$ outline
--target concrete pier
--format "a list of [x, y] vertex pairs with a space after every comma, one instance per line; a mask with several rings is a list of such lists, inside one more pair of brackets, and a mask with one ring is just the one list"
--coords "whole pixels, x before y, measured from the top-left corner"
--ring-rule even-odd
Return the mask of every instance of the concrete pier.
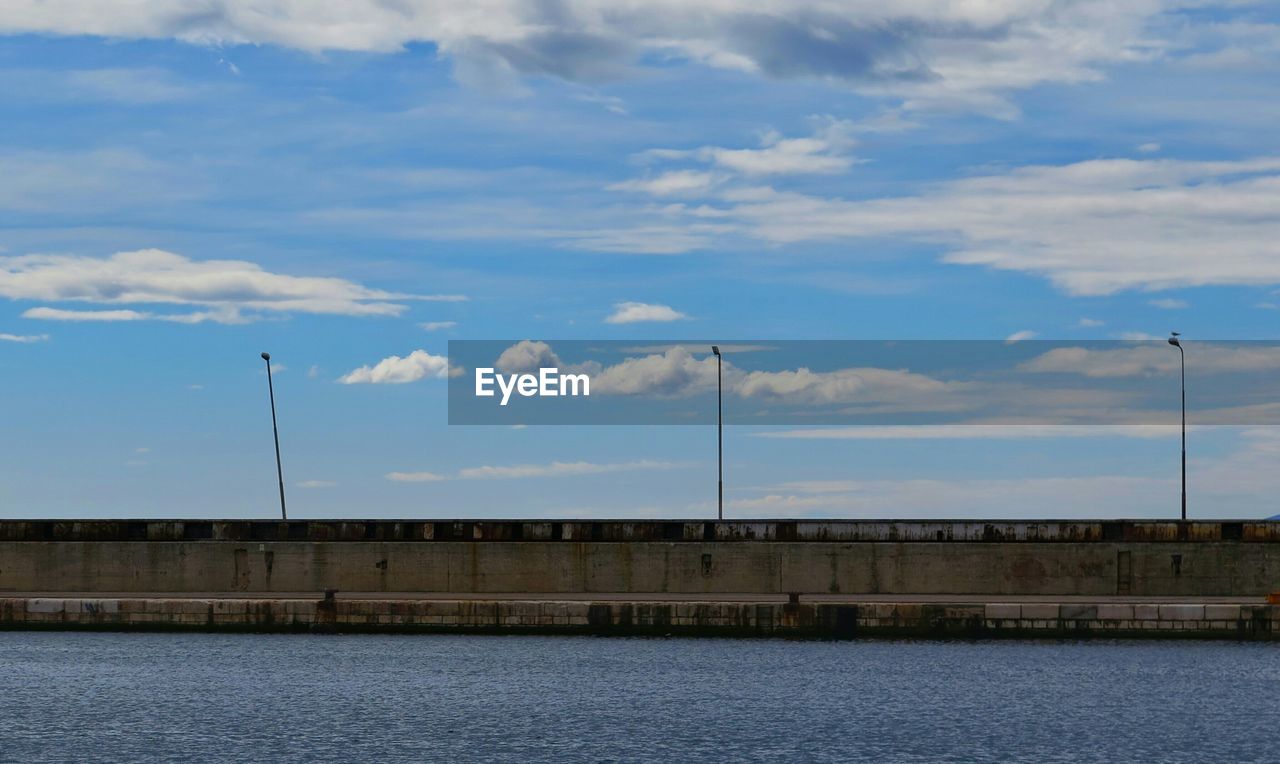
[[232, 629], [254, 631], [459, 631], [811, 636], [898, 635], [1172, 636], [1271, 639], [1277, 611], [1266, 598], [1280, 589], [1280, 522], [1266, 521], [720, 521], [405, 520], [370, 521], [69, 520], [0, 522], [0, 628]]

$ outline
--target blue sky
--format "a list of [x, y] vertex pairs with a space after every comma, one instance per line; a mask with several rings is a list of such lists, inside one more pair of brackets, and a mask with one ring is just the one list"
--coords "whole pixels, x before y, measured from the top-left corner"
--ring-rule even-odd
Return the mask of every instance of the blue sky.
[[[1275, 339], [1280, 303], [1280, 14], [1268, 3], [1163, 2], [817, 3], [401, 3], [221, 3], [194, 14], [171, 2], [18, 2], [0, 14], [0, 516], [273, 516], [277, 497], [261, 350], [274, 354], [286, 482], [293, 516], [706, 516], [714, 511], [714, 429], [703, 427], [447, 427], [445, 381], [409, 357], [442, 357], [449, 339], [678, 340], [1142, 338], [1178, 329], [1196, 338]], [[1114, 430], [1095, 435], [963, 430], [778, 437], [787, 428], [732, 427], [726, 438], [726, 497], [729, 516], [1166, 516], [1177, 510], [1177, 434]], [[1258, 427], [1192, 432], [1192, 515], [1274, 515], [1280, 436]], [[386, 362], [393, 375], [348, 385], [352, 371]]]

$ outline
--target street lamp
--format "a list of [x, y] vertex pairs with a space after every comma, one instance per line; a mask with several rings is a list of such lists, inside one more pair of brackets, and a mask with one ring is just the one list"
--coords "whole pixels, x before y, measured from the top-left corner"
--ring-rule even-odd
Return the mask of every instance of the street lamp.
[[1179, 339], [1180, 333], [1171, 331], [1171, 337], [1166, 341], [1179, 349], [1181, 362], [1181, 438], [1182, 442], [1181, 467], [1181, 479], [1182, 483], [1181, 498], [1181, 518], [1184, 522], [1187, 518], [1186, 469], [1186, 402], [1185, 379], [1185, 352]]
[[718, 346], [712, 345], [712, 351], [717, 360], [717, 407], [718, 411], [717, 428], [718, 450], [718, 519], [723, 521], [723, 420], [722, 397], [722, 372], [721, 368], [722, 356]]
[[261, 357], [266, 363], [266, 367], [268, 379], [272, 418], [279, 489], [282, 519], [287, 521], [285, 499], [277, 424], [270, 361], [270, 353], [262, 352]]

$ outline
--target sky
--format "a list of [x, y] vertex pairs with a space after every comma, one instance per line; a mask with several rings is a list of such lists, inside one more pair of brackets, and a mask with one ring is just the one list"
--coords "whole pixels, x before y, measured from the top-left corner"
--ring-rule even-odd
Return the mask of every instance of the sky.
[[[1273, 3], [1232, 0], [765, 1], [331, 1], [11, 0], [0, 9], [0, 517], [273, 517], [279, 512], [263, 351], [271, 352], [290, 517], [715, 517], [716, 431], [710, 426], [451, 426], [446, 422], [449, 340], [769, 343], [793, 340], [1162, 340], [1173, 329], [1191, 340], [1275, 340], [1280, 312], [1280, 12]], [[726, 517], [1171, 517], [1179, 511], [1179, 436], [1175, 427], [770, 427], [732, 424], [725, 432]], [[1280, 432], [1261, 424], [1189, 432], [1189, 507], [1192, 517], [1264, 517], [1280, 513]]]

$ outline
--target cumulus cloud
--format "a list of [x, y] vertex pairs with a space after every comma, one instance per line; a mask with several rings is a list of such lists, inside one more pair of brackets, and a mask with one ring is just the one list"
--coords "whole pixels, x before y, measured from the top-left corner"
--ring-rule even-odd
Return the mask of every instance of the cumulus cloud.
[[743, 398], [771, 398], [817, 404], [864, 401], [905, 403], [909, 399], [915, 400], [917, 405], [923, 405], [926, 399], [942, 396], [955, 387], [954, 383], [943, 382], [924, 375], [902, 370], [874, 368], [851, 368], [825, 372], [814, 372], [807, 368], [783, 371], [754, 371], [734, 376], [731, 389]]
[[635, 302], [620, 302], [615, 304], [615, 311], [605, 319], [606, 323], [615, 324], [624, 324], [644, 322], [670, 322], [688, 318], [688, 316], [666, 305]]
[[233, 0], [196, 6], [171, 0], [11, 0], [0, 20], [0, 32], [143, 38], [174, 38], [201, 45], [273, 44], [313, 52], [329, 50], [396, 52], [413, 43], [427, 43], [454, 61], [456, 74], [465, 81], [507, 85], [522, 75], [551, 76], [585, 83], [615, 78], [645, 61], [677, 59], [774, 78], [810, 78], [844, 83], [870, 95], [892, 95], [911, 108], [973, 107], [1004, 116], [1012, 111], [1001, 95], [1045, 82], [1080, 82], [1099, 78], [1103, 65], [1158, 56], [1162, 48], [1151, 29], [1172, 2], [1099, 3], [1080, 0], [1050, 3], [1012, 0], [971, 4], [925, 0], [891, 3], [856, 0], [834, 4], [817, 0], [776, 0], [758, 5], [665, 0], [628, 4], [592, 0], [570, 3], [532, 3], [507, 0], [477, 4], [456, 0], [391, 4], [374, 0], [331, 0], [303, 5], [285, 0]]
[[162, 314], [125, 308], [97, 311], [69, 310], [42, 306], [25, 311], [24, 316], [38, 319], [116, 321], [159, 320], [192, 323], [207, 321], [236, 324], [269, 313], [282, 314], [299, 313], [362, 316], [397, 316], [408, 308], [402, 301], [465, 299], [455, 295], [417, 296], [384, 291], [335, 277], [295, 276], [271, 272], [252, 262], [233, 260], [194, 260], [163, 250], [149, 249], [119, 253], [105, 258], [68, 255], [29, 255], [0, 257], [0, 296], [13, 300], [129, 305], [154, 304], [198, 306], [206, 310], [180, 314]]
[[420, 323], [419, 327], [427, 331], [435, 331], [451, 329], [457, 327], [457, 322], [453, 321], [440, 321], [436, 322], [430, 322]]
[[[1114, 378], [1169, 374], [1179, 371], [1182, 363], [1178, 352], [1162, 343], [1111, 349], [1072, 347], [1056, 348], [1020, 365], [1019, 370], [1038, 373], [1064, 373], [1096, 378]], [[1241, 346], [1232, 347], [1205, 343], [1187, 343], [1189, 356], [1193, 352], [1198, 362], [1188, 365], [1189, 375], [1267, 371], [1280, 368], [1280, 348], [1270, 344], [1257, 347]]]
[[0, 333], [0, 341], [26, 344], [45, 341], [49, 340], [49, 335], [45, 334], [35, 335], [20, 335], [8, 333]]
[[1101, 320], [1086, 317], [1079, 319], [1076, 326], [1083, 328], [1096, 328], [1104, 326], [1105, 322]]
[[680, 396], [715, 389], [717, 374], [716, 360], [709, 353], [697, 358], [684, 347], [677, 346], [663, 353], [630, 358], [602, 369], [592, 376], [592, 394]]
[[1038, 336], [1037, 332], [1030, 330], [1021, 330], [1009, 335], [1005, 340], [1005, 344], [1015, 344], [1015, 343], [1032, 339]]
[[547, 342], [523, 340], [504, 350], [495, 362], [495, 368], [504, 373], [535, 373], [541, 368], [565, 368], [565, 365]]
[[419, 348], [403, 358], [394, 355], [384, 359], [372, 366], [362, 366], [340, 377], [337, 381], [342, 384], [401, 384], [413, 382], [429, 377], [446, 379], [449, 375], [448, 357], [433, 355]]

